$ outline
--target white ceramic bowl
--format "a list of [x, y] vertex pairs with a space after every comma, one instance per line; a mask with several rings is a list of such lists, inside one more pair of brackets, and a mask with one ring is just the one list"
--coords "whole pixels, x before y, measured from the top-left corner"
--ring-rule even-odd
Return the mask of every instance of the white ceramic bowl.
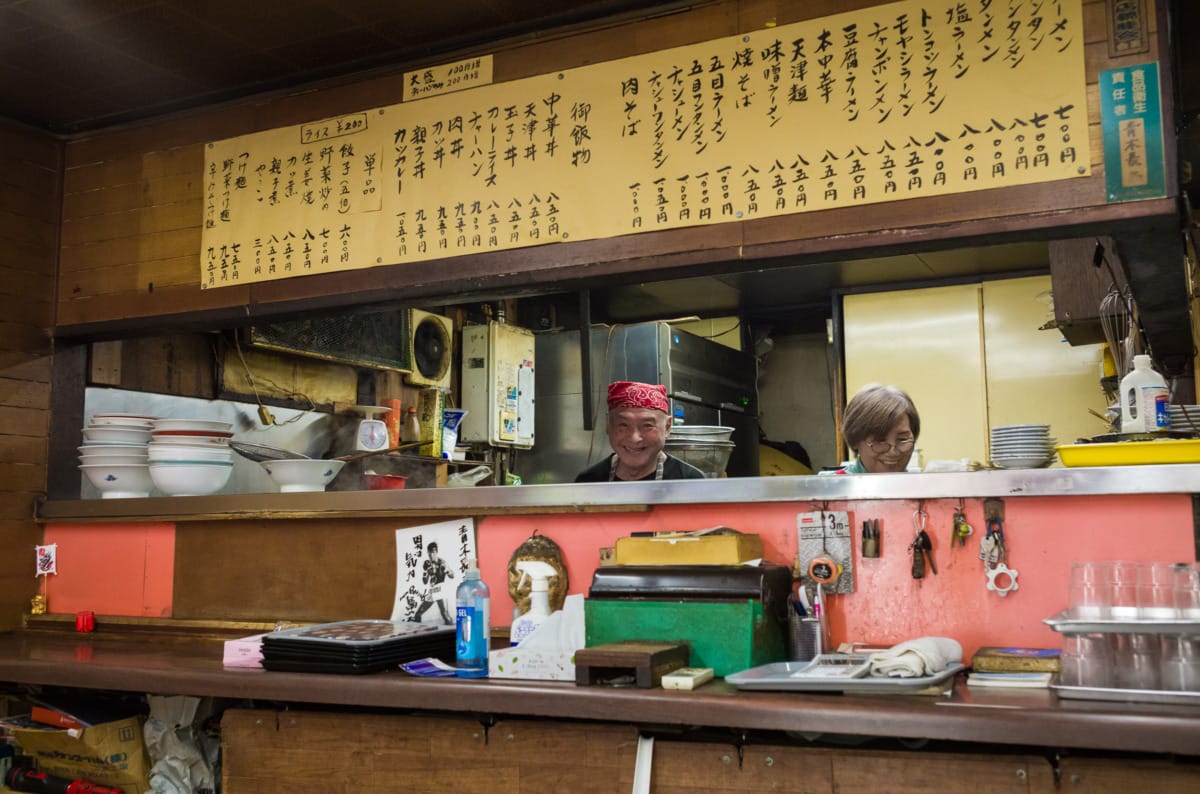
[[93, 444], [84, 444], [76, 448], [81, 456], [85, 455], [90, 457], [119, 456], [138, 455], [145, 456], [147, 448], [145, 444], [119, 443], [97, 443]]
[[128, 414], [95, 414], [88, 426], [106, 426], [129, 427], [137, 429], [150, 429], [156, 417]]
[[149, 465], [150, 478], [159, 490], [170, 496], [196, 496], [213, 494], [222, 489], [231, 477], [233, 462], [216, 462], [152, 461]]
[[314, 492], [324, 491], [325, 487], [335, 478], [344, 465], [345, 461], [316, 459], [295, 459], [291, 460], [264, 461], [259, 463], [280, 487], [281, 492]]
[[136, 464], [104, 464], [82, 464], [78, 467], [101, 494], [101, 498], [127, 498], [148, 497], [153, 485], [146, 463]]
[[162, 461], [217, 462], [232, 462], [234, 453], [231, 447], [207, 444], [203, 445], [177, 444], [152, 441], [147, 447], [148, 459], [153, 462]]
[[121, 455], [101, 455], [97, 456], [85, 454], [80, 454], [79, 459], [82, 464], [89, 465], [147, 465], [148, 459], [146, 455], [131, 454]]
[[153, 426], [154, 431], [191, 431], [225, 433], [230, 433], [232, 429], [232, 423], [218, 420], [178, 419], [162, 418], [154, 421]]
[[202, 446], [227, 446], [232, 433], [221, 433], [201, 431], [154, 431], [151, 436], [152, 442], [160, 442], [172, 444], [180, 444]]
[[102, 443], [115, 442], [142, 444], [149, 442], [151, 438], [151, 431], [147, 429], [117, 426], [89, 426], [82, 429], [84, 439], [89, 443], [96, 442]]

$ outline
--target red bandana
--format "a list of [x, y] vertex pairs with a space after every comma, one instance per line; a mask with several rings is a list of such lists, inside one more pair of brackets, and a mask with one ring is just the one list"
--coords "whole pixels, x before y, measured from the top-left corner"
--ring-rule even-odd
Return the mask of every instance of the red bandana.
[[654, 409], [669, 414], [669, 406], [664, 385], [652, 384], [636, 382], [619, 381], [609, 384], [607, 402], [609, 409], [625, 407]]

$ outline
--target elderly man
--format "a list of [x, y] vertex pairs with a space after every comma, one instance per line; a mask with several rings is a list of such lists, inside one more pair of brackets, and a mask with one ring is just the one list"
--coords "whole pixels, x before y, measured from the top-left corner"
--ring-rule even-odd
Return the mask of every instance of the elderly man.
[[608, 386], [607, 434], [614, 454], [587, 469], [576, 478], [576, 482], [594, 482], [681, 479], [704, 479], [703, 471], [664, 452], [664, 445], [672, 427], [665, 387], [661, 385], [622, 381], [617, 381]]

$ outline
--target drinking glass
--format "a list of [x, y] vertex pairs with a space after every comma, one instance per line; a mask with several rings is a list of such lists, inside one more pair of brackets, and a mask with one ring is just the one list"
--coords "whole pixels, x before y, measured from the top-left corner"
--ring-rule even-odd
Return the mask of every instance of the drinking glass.
[[1070, 570], [1068, 605], [1068, 613], [1071, 618], [1081, 620], [1105, 619], [1109, 617], [1112, 603], [1112, 563], [1072, 562]]
[[1200, 636], [1172, 635], [1162, 635], [1162, 646], [1161, 676], [1163, 689], [1177, 691], [1200, 691]]
[[1111, 687], [1113, 683], [1113, 669], [1109, 644], [1104, 634], [1065, 634], [1063, 651], [1060, 657], [1060, 682], [1065, 685], [1087, 687]]
[[1200, 562], [1191, 564], [1180, 564], [1175, 567], [1174, 590], [1174, 602], [1180, 618], [1191, 620], [1200, 620]]
[[1139, 690], [1158, 690], [1161, 685], [1160, 671], [1161, 665], [1160, 642], [1158, 634], [1112, 634], [1115, 644], [1113, 664], [1115, 672], [1115, 680], [1117, 688]]
[[1138, 566], [1138, 613], [1141, 618], [1151, 620], [1169, 620], [1179, 616], [1175, 606], [1176, 588], [1176, 565], [1171, 563], [1146, 563]]
[[1135, 620], [1139, 617], [1138, 596], [1138, 577], [1139, 563], [1124, 561], [1118, 561], [1111, 564], [1111, 580], [1112, 584], [1111, 603], [1111, 617], [1120, 620]]

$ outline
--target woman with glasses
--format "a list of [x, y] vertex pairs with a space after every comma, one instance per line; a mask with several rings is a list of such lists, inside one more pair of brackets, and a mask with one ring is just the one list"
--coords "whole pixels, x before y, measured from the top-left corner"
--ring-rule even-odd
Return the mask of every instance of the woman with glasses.
[[858, 458], [838, 472], [847, 474], [864, 473], [906, 472], [920, 429], [919, 415], [911, 398], [903, 391], [893, 386], [872, 384], [862, 388], [848, 403], [843, 419], [843, 435], [848, 447]]

